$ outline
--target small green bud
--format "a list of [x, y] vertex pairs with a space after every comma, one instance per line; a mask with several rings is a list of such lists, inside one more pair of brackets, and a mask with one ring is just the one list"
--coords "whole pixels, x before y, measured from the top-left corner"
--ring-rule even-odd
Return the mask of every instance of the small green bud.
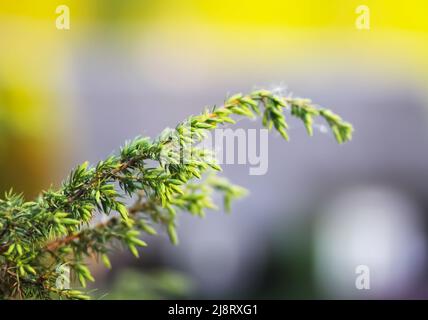
[[12, 243], [9, 247], [5, 254], [8, 255], [9, 255], [15, 250], [16, 244], [14, 243]]
[[99, 190], [97, 190], [95, 194], [95, 199], [97, 203], [100, 203], [101, 201], [100, 202], [101, 198], [101, 194]]
[[132, 238], [137, 236], [141, 233], [137, 230], [130, 230], [126, 233], [126, 237], [128, 238]]
[[16, 250], [17, 252], [20, 256], [23, 255], [23, 251], [22, 247], [18, 242], [16, 245]]
[[64, 254], [68, 254], [72, 252], [72, 248], [68, 247], [63, 247], [59, 248], [59, 251]]
[[157, 231], [151, 226], [146, 224], [141, 224], [141, 226], [142, 230], [143, 230], [150, 235], [157, 235]]
[[215, 128], [215, 125], [211, 125], [206, 123], [196, 123], [195, 126], [196, 128], [203, 129], [210, 129]]
[[334, 124], [331, 128], [336, 139], [339, 144], [342, 144], [343, 142], [342, 136], [341, 136], [339, 128], [335, 125]]
[[78, 278], [80, 283], [82, 286], [82, 287], [86, 288], [87, 284], [86, 286], [86, 280], [84, 276], [82, 275], [84, 274], [78, 274]]
[[146, 247], [147, 245], [147, 243], [137, 238], [132, 238], [130, 239], [129, 240], [129, 241], [138, 246], [142, 247]]
[[235, 94], [229, 98], [226, 102], [227, 103], [231, 103], [237, 101], [235, 100], [239, 100], [243, 97], [242, 93], [238, 93], [236, 94]]
[[64, 218], [60, 220], [62, 224], [67, 225], [79, 225], [81, 222], [79, 220], [68, 218]]
[[289, 139], [289, 137], [287, 133], [284, 128], [278, 128], [278, 131], [285, 140], [288, 141]]
[[177, 179], [169, 179], [168, 182], [175, 185], [182, 185], [183, 183], [183, 182]]
[[103, 264], [109, 269], [111, 269], [111, 264], [110, 260], [106, 254], [102, 254], [101, 256]]
[[128, 211], [126, 207], [121, 203], [117, 203], [116, 208], [116, 209], [120, 214], [123, 220], [127, 221], [129, 218]]
[[87, 167], [88, 167], [89, 163], [90, 162], [86, 161], [84, 163], [79, 166], [79, 171], [86, 171]]
[[64, 212], [58, 212], [56, 213], [55, 213], [54, 217], [59, 219], [67, 217], [69, 214]]
[[139, 258], [139, 254], [137, 249], [134, 244], [130, 243], [128, 243], [128, 246], [132, 254], [137, 258]]
[[66, 293], [67, 291], [68, 295], [73, 296], [81, 295], [82, 293], [81, 291], [75, 290], [67, 290]]
[[222, 169], [218, 164], [214, 163], [209, 163], [209, 166], [215, 170], [218, 171], [222, 171]]
[[236, 123], [236, 121], [229, 117], [226, 117], [222, 118], [223, 121], [227, 123], [234, 124]]
[[168, 235], [173, 245], [178, 245], [179, 242], [175, 227], [176, 226], [172, 223], [170, 223], [169, 225], [168, 223], [167, 229]]
[[181, 194], [185, 194], [184, 193], [180, 187], [176, 185], [170, 185], [170, 188], [177, 193]]
[[19, 272], [21, 276], [25, 277], [27, 273], [26, 272], [23, 266], [21, 266], [23, 265], [19, 266]]
[[35, 275], [37, 274], [34, 268], [29, 265], [26, 265], [24, 266], [26, 270], [34, 275]]

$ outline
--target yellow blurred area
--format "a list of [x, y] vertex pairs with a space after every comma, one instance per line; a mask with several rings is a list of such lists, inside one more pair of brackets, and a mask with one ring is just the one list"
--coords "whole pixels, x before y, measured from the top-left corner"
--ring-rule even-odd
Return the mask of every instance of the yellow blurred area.
[[[403, 2], [393, 1], [371, 1], [347, 0], [317, 1], [313, 0], [291, 1], [268, 0], [264, 1], [229, 1], [225, 0], [213, 1], [188, 0], [190, 1], [164, 1], [163, 14], [158, 23], [175, 44], [183, 43], [188, 47], [200, 45], [210, 47], [206, 51], [217, 55], [251, 60], [261, 54], [267, 59], [313, 59], [318, 55], [345, 56], [355, 56], [363, 60], [369, 60], [373, 63], [395, 63], [406, 64], [416, 72], [423, 72], [426, 77], [428, 70], [427, 58], [428, 52], [428, 4], [424, 1], [412, 0]], [[370, 9], [370, 30], [359, 30], [354, 26], [358, 15], [355, 8], [364, 4]]]
[[[114, 31], [126, 39], [137, 40], [145, 34], [165, 44], [165, 49], [174, 50], [184, 46], [190, 55], [193, 48], [204, 48], [213, 55], [225, 58], [250, 59], [262, 53], [268, 58], [290, 58], [323, 54], [323, 48], [334, 49], [376, 59], [390, 61], [404, 56], [412, 64], [417, 64], [416, 70], [420, 70], [421, 64], [428, 71], [427, 59], [428, 47], [428, 20], [426, 16], [428, 9], [425, 1], [412, 0], [403, 2], [387, 1], [332, 0], [328, 1], [304, 0], [300, 1], [272, 0], [259, 1], [199, 0], [120, 1], [114, 0], [63, 1], [44, 0], [36, 3], [32, 1], [4, 2], [0, 3], [0, 16], [3, 24], [9, 25], [1, 32], [9, 35], [8, 45], [16, 59], [25, 63], [27, 74], [42, 68], [46, 70], [42, 60], [47, 59], [51, 64], [56, 51], [66, 48], [72, 43], [91, 36], [93, 31], [105, 34]], [[55, 29], [56, 7], [63, 4], [70, 7], [71, 28], [66, 35]], [[356, 8], [365, 4], [370, 10], [370, 30], [357, 30], [354, 23], [357, 17]], [[40, 57], [41, 52], [49, 53], [44, 57]], [[4, 60], [5, 50], [1, 50], [1, 55]], [[26, 56], [29, 52], [33, 53], [30, 57]], [[39, 58], [33, 57], [36, 52]]]
[[206, 17], [221, 23], [243, 23], [255, 25], [268, 25], [307, 28], [334, 27], [339, 28], [352, 29], [353, 25], [348, 22], [355, 19], [355, 8], [362, 4], [368, 6], [373, 16], [373, 23], [376, 28], [413, 29], [417, 31], [428, 30], [428, 23], [426, 19], [426, 13], [423, 9], [426, 5], [426, 1], [418, 0], [411, 0], [406, 2], [369, 0], [368, 1], [346, 0], [317, 1], [313, 0], [292, 1], [268, 0], [262, 2], [254, 0], [244, 1], [229, 1], [225, 0], [213, 1], [200, 1], [194, 0], [190, 1], [198, 11], [203, 13]]
[[56, 91], [61, 71], [62, 45], [55, 36], [56, 32], [43, 27], [33, 19], [46, 11], [47, 7], [23, 2], [17, 6], [15, 2], [1, 2], [0, 10], [0, 111], [0, 190], [7, 190], [12, 187], [19, 192], [23, 192], [29, 197], [33, 196], [39, 192], [41, 188], [47, 188], [53, 182], [52, 178], [55, 174], [56, 162], [62, 158], [57, 139], [60, 135], [62, 124], [58, 122], [59, 109], [57, 107], [60, 97]]
[[[217, 65], [228, 63], [275, 68], [275, 63], [282, 60], [309, 59], [319, 56], [357, 56], [362, 62], [399, 64], [426, 78], [428, 74], [428, 6], [425, 1], [409, 0], [404, 2], [380, 0], [350, 1], [339, 0], [321, 1], [310, 0], [290, 1], [283, 0], [245, 1], [217, 0], [185, 0], [129, 1], [107, 0], [69, 1], [27, 1], [1, 1], [0, 6], [0, 149], [1, 190], [11, 185], [32, 195], [41, 187], [51, 183], [50, 168], [58, 159], [52, 154], [62, 154], [59, 142], [64, 135], [63, 115], [57, 105], [74, 103], [70, 98], [62, 93], [61, 87], [72, 85], [73, 81], [67, 74], [73, 47], [100, 34], [106, 37], [118, 36], [138, 47], [141, 40], [158, 47], [165, 59], [180, 55], [189, 57], [199, 55]], [[71, 30], [66, 31], [56, 30], [56, 7], [64, 4], [70, 7]], [[370, 30], [357, 30], [355, 23], [357, 15], [354, 9], [363, 4], [370, 8]]]

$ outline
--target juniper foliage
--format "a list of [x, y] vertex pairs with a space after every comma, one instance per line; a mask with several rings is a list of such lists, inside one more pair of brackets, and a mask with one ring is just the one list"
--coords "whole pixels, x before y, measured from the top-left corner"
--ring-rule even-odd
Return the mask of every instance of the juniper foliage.
[[[156, 235], [159, 230], [165, 230], [173, 244], [177, 244], [177, 212], [188, 212], [193, 215], [203, 217], [207, 209], [217, 209], [212, 197], [214, 192], [223, 194], [225, 210], [229, 211], [232, 201], [244, 195], [246, 190], [215, 174], [221, 169], [210, 152], [195, 145], [203, 140], [207, 132], [222, 125], [235, 123], [236, 116], [252, 118], [261, 115], [263, 124], [268, 129], [274, 128], [288, 141], [288, 127], [283, 110], [289, 110], [291, 115], [302, 120], [309, 134], [313, 134], [312, 124], [315, 117], [322, 117], [331, 129], [338, 143], [343, 143], [351, 139], [353, 127], [329, 110], [318, 108], [307, 99], [278, 96], [267, 90], [258, 90], [246, 95], [238, 94], [229, 97], [221, 106], [208, 109], [198, 115], [191, 116], [173, 129], [164, 130], [156, 139], [139, 137], [125, 144], [118, 153], [92, 166], [86, 162], [74, 169], [59, 189], [44, 190], [38, 198], [26, 203], [23, 196], [8, 192], [0, 202], [0, 297], [4, 299], [90, 299], [83, 289], [67, 288], [56, 285], [59, 275], [58, 266], [68, 266], [74, 279], [85, 289], [87, 281], [95, 281], [86, 263], [88, 257], [100, 260], [108, 268], [112, 268], [109, 256], [118, 247], [128, 248], [134, 256], [139, 257], [139, 248], [148, 245], [141, 239], [146, 235]], [[93, 222], [96, 214], [109, 216], [101, 222]], [[134, 201], [132, 205], [126, 206], [130, 199]]]

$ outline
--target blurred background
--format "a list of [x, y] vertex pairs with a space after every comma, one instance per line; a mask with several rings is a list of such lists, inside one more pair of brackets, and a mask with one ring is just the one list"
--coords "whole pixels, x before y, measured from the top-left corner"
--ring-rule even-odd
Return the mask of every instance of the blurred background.
[[[225, 165], [224, 175], [250, 190], [250, 196], [234, 204], [232, 216], [215, 211], [202, 220], [182, 214], [179, 227], [180, 245], [172, 248], [165, 235], [146, 239], [151, 244], [137, 261], [127, 252], [117, 252], [112, 260], [113, 270], [109, 272], [95, 265], [97, 296], [106, 299], [197, 298], [428, 298], [428, 22], [426, 1], [346, 0], [268, 0], [262, 1], [212, 0], [92, 0], [84, 1], [48, 0], [35, 2], [22, 0], [0, 2], [0, 192], [13, 188], [30, 199], [49, 186], [58, 186], [73, 166], [87, 160], [93, 163], [108, 155], [126, 140], [138, 135], [156, 136], [162, 129], [200, 111], [204, 106], [219, 103], [230, 93], [247, 92], [257, 87], [272, 89], [285, 86], [296, 96], [309, 97], [318, 104], [331, 108], [356, 127], [353, 142], [338, 146], [329, 133], [317, 132], [310, 140], [300, 124], [292, 122], [288, 145], [275, 135], [269, 136], [269, 168], [266, 175], [250, 176], [246, 165]], [[370, 290], [358, 290], [356, 267], [362, 265], [370, 269]], [[56, 8], [61, 5], [69, 6], [70, 30], [58, 30]], [[369, 29], [358, 29], [356, 8], [362, 5], [369, 9]], [[261, 128], [257, 122], [243, 121], [238, 124], [244, 128]]]

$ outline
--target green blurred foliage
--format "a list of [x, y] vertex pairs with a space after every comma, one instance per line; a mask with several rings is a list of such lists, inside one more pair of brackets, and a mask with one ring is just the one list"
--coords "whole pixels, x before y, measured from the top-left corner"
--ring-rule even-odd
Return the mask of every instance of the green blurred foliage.
[[108, 293], [104, 294], [97, 292], [95, 296], [101, 299], [116, 300], [164, 299], [183, 299], [189, 297], [193, 289], [193, 284], [189, 277], [179, 272], [170, 270], [159, 270], [141, 273], [134, 269], [123, 269], [115, 279]]

